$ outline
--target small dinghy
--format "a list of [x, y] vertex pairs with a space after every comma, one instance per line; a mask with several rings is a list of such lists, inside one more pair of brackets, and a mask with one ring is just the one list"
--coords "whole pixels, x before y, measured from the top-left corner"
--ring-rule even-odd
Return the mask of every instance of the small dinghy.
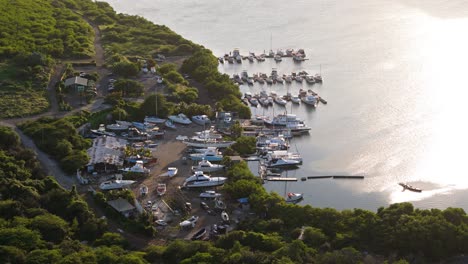
[[166, 184], [162, 183], [160, 183], [157, 185], [157, 189], [156, 189], [158, 196], [163, 196], [166, 192], [167, 189]]
[[303, 194], [301, 193], [288, 193], [287, 195], [286, 202], [289, 203], [295, 203], [293, 204], [300, 202], [303, 198]]
[[199, 240], [203, 238], [203, 237], [206, 233], [206, 228], [203, 228], [201, 229], [194, 234], [191, 239], [192, 240]]
[[221, 213], [221, 217], [224, 223], [229, 223], [229, 216], [226, 211], [222, 211]]

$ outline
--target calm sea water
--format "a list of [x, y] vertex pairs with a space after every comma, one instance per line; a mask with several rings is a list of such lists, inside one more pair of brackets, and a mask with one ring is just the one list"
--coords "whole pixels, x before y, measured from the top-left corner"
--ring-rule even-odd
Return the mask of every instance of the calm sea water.
[[[287, 111], [299, 115], [312, 128], [310, 135], [294, 139], [293, 147], [303, 155], [304, 165], [298, 170], [289, 172], [288, 176], [300, 177], [304, 176], [337, 174], [366, 176], [366, 180], [311, 180], [294, 183], [267, 183], [266, 188], [283, 194], [287, 191], [305, 192], [305, 203], [320, 207], [331, 207], [339, 209], [362, 208], [373, 210], [391, 203], [409, 201], [422, 208], [468, 207], [468, 177], [465, 165], [468, 146], [466, 118], [467, 110], [465, 106], [468, 99], [467, 71], [468, 53], [468, 5], [462, 0], [357, 0], [341, 1], [333, 0], [287, 1], [271, 0], [267, 1], [171, 0], [137, 0], [129, 1], [107, 0], [119, 12], [141, 15], [158, 24], [164, 24], [185, 37], [210, 48], [218, 57], [238, 47], [244, 55], [250, 51], [260, 53], [271, 49], [304, 48], [309, 60], [301, 64], [295, 64], [288, 58], [279, 63], [271, 61], [228, 65], [220, 65], [219, 70], [231, 75], [246, 70], [251, 74], [258, 72], [270, 73], [272, 68], [277, 68], [280, 74], [303, 70], [313, 73], [321, 71], [325, 83], [310, 87], [328, 101], [328, 105], [320, 105], [315, 111], [303, 106], [274, 107], [275, 114]], [[300, 84], [265, 86], [256, 84], [252, 87], [242, 86], [241, 91], [275, 90], [280, 96], [288, 91], [296, 95]], [[406, 182], [423, 189], [423, 193], [402, 192], [397, 182]], [[253, 108], [253, 114], [272, 115], [273, 111], [265, 111]]]

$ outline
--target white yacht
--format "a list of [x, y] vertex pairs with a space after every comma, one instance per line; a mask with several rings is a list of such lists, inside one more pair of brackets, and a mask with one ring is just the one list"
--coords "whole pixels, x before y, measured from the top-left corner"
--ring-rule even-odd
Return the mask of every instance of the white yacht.
[[201, 148], [215, 147], [220, 148], [226, 148], [234, 144], [236, 142], [234, 141], [226, 141], [214, 139], [198, 140], [191, 139], [187, 140], [184, 140], [183, 143], [190, 147]]
[[203, 160], [199, 162], [197, 166], [192, 166], [192, 171], [212, 172], [214, 172], [219, 171], [224, 169], [224, 165], [217, 164], [213, 164], [209, 161], [207, 160]]
[[176, 123], [185, 124], [183, 125], [188, 125], [192, 123], [188, 117], [182, 113], [181, 113], [177, 115], [172, 115], [168, 117], [171, 120]]
[[193, 188], [210, 187], [219, 186], [224, 184], [227, 178], [223, 177], [211, 177], [207, 175], [203, 174], [204, 173], [200, 171], [196, 171], [193, 175], [187, 178], [184, 182], [183, 186], [187, 188]]

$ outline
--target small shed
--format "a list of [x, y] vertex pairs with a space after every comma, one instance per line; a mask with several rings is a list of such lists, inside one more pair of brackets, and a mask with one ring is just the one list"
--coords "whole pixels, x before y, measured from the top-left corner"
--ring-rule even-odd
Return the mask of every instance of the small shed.
[[120, 197], [118, 199], [106, 202], [110, 205], [110, 206], [120, 213], [126, 217], [128, 217], [132, 214], [134, 213], [135, 207], [126, 200]]
[[88, 79], [82, 77], [76, 76], [75, 77], [69, 78], [65, 80], [65, 86], [66, 88], [70, 87], [74, 89], [78, 92], [83, 92], [88, 86]]

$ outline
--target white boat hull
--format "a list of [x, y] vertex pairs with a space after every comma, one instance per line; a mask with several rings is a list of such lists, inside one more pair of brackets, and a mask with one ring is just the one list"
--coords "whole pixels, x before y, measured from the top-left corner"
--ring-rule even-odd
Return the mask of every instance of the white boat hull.
[[199, 148], [215, 147], [220, 148], [226, 148], [234, 144], [236, 142], [232, 141], [214, 142], [198, 142], [188, 141], [184, 141], [184, 142], [187, 146]]

